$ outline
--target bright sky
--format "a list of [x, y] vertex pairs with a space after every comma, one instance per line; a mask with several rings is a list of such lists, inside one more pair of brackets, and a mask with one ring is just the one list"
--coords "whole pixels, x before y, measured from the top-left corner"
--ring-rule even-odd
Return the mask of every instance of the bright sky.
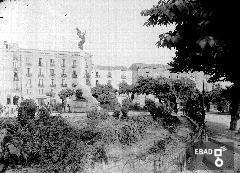
[[157, 4], [158, 0], [17, 0], [0, 4], [0, 16], [4, 17], [0, 19], [0, 42], [5, 41], [18, 43], [20, 48], [59, 50], [78, 51], [77, 45], [80, 40], [77, 35], [76, 27], [83, 31], [86, 31], [86, 41], [84, 45], [84, 50], [93, 54], [93, 63], [99, 65], [120, 65], [129, 66], [133, 63], [160, 63], [165, 64], [169, 62], [174, 55], [174, 51], [166, 48], [157, 48], [155, 44], [157, 42], [159, 34], [170, 29], [165, 27], [147, 27], [143, 25], [147, 18], [140, 15], [141, 10], [150, 8]]

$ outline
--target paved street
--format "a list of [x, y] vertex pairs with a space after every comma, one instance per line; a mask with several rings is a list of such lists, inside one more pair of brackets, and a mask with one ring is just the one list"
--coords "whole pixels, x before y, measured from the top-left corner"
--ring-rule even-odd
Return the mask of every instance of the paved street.
[[[239, 173], [240, 173], [240, 134], [236, 135], [235, 132], [229, 130], [230, 116], [231, 115], [221, 115], [213, 113], [209, 113], [206, 115], [206, 119], [207, 123], [206, 124], [207, 128], [207, 132], [209, 139], [209, 141], [214, 143], [215, 144], [220, 147], [226, 144], [223, 143], [226, 142], [232, 142], [234, 143], [234, 147], [229, 146], [228, 149], [232, 150], [234, 153], [234, 165], [235, 167], [234, 172]], [[230, 172], [228, 171], [223, 171], [226, 172]], [[219, 172], [221, 171], [216, 171]], [[232, 172], [234, 171], [229, 171]]]

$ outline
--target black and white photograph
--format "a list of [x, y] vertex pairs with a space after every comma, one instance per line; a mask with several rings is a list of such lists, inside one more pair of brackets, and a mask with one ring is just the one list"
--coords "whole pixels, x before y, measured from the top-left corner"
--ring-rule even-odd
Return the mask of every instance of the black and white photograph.
[[240, 77], [238, 56], [238, 6], [236, 2], [212, 0], [0, 0], [0, 173], [221, 173], [240, 173]]

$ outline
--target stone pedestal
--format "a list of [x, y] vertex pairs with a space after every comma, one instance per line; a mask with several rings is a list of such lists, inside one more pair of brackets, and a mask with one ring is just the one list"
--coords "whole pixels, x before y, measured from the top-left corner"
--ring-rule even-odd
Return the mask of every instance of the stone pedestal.
[[89, 107], [88, 109], [88, 102], [85, 100], [73, 100], [69, 103], [71, 112], [76, 113], [84, 112], [88, 111]]

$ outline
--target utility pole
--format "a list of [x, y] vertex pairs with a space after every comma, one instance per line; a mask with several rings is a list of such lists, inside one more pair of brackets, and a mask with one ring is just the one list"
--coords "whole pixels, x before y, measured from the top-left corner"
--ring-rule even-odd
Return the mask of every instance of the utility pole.
[[204, 78], [203, 80], [203, 84], [202, 97], [202, 123], [204, 123], [205, 119], [205, 114], [206, 116], [205, 112], [204, 103], [204, 97], [205, 93], [204, 84]]
[[22, 74], [23, 76], [23, 72], [21, 71], [23, 71], [22, 66], [22, 57], [20, 54], [20, 92], [21, 98], [20, 99], [22, 103], [23, 99], [22, 101], [23, 95], [23, 90], [22, 92], [23, 89], [22, 84], [23, 80], [22, 82], [23, 79]]

